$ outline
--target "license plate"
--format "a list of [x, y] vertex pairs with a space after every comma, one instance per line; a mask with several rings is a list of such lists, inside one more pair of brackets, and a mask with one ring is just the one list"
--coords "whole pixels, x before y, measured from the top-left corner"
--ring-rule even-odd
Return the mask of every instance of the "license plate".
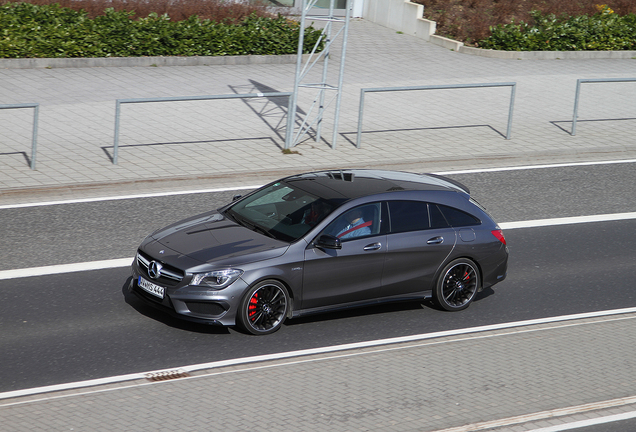
[[138, 286], [150, 294], [162, 299], [164, 298], [165, 288], [150, 282], [139, 276], [138, 281]]

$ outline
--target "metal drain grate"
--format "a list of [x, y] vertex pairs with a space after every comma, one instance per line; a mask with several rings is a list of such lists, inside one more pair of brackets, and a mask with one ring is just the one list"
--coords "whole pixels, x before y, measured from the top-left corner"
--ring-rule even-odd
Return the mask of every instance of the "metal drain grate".
[[188, 377], [192, 376], [187, 372], [179, 369], [177, 370], [163, 371], [159, 372], [151, 373], [146, 374], [146, 379], [150, 381], [162, 381], [175, 379]]

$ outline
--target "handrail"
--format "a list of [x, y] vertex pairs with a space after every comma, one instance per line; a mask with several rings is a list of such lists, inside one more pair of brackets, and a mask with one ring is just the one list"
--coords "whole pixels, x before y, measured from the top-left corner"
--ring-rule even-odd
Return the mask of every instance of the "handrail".
[[[257, 93], [241, 94], [219, 95], [193, 96], [179, 97], [138, 98], [130, 99], [116, 99], [116, 106], [115, 119], [114, 142], [113, 164], [118, 165], [119, 136], [121, 110], [120, 108], [122, 104], [143, 103], [166, 102], [189, 101], [214, 100], [221, 99], [243, 99], [269, 97], [288, 97], [288, 114], [291, 112], [292, 92], [270, 92], [268, 93]], [[288, 115], [285, 144], [285, 149], [289, 148], [292, 130], [291, 123], [294, 120]]]
[[397, 87], [367, 88], [361, 89], [358, 125], [357, 132], [356, 147], [361, 148], [361, 135], [365, 93], [376, 92], [385, 92], [404, 91], [421, 90], [444, 89], [476, 88], [487, 87], [499, 87], [506, 86], [511, 87], [511, 97], [510, 101], [506, 139], [510, 139], [511, 133], [512, 118], [516, 88], [516, 83], [512, 82], [505, 82], [501, 83], [489, 83], [467, 84], [445, 85], [427, 85], [419, 86]]
[[0, 105], [0, 109], [11, 109], [30, 108], [34, 108], [33, 126], [32, 133], [32, 143], [30, 164], [30, 168], [35, 171], [36, 164], [37, 144], [37, 140], [39, 112], [39, 103], [23, 103], [21, 104], [10, 104]]
[[580, 97], [580, 89], [582, 83], [598, 83], [621, 82], [632, 82], [636, 81], [636, 78], [609, 78], [605, 79], [601, 78], [602, 79], [577, 79], [575, 98], [573, 117], [572, 123], [571, 136], [576, 136], [576, 128], [578, 116], [578, 108]]

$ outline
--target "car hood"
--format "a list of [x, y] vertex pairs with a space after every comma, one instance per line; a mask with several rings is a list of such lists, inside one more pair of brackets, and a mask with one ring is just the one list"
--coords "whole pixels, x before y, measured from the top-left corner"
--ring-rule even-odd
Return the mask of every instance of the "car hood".
[[196, 216], [176, 223], [153, 233], [150, 239], [164, 247], [180, 255], [185, 255], [199, 262], [226, 265], [238, 265], [280, 256], [289, 248], [289, 244], [253, 231], [238, 224], [215, 211]]

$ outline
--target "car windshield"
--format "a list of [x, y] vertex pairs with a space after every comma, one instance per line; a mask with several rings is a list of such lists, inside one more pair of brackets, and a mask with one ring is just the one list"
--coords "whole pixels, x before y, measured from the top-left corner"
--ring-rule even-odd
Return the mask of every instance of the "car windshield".
[[299, 188], [290, 186], [284, 182], [278, 182], [259, 190], [234, 204], [225, 211], [226, 215], [245, 227], [277, 239], [288, 242], [292, 242], [300, 238], [325, 217], [333, 211], [333, 205], [322, 199]]

